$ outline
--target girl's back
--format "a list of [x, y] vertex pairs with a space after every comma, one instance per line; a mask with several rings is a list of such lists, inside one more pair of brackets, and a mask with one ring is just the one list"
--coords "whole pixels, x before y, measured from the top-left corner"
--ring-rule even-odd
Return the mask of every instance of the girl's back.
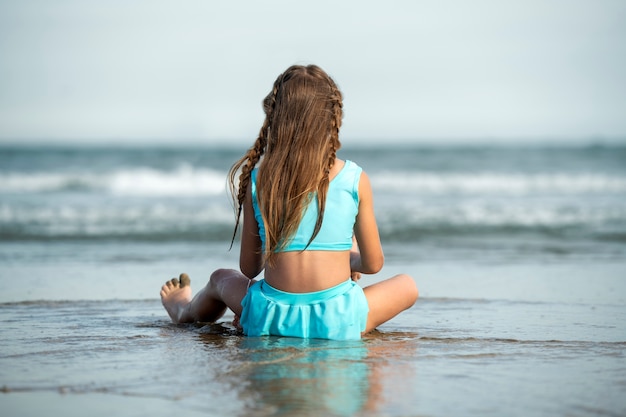
[[[354, 215], [350, 216], [353, 211], [345, 209], [352, 203], [344, 199], [342, 212], [350, 211], [342, 216], [338, 213], [332, 213], [333, 207], [327, 203], [324, 224], [320, 229], [320, 233], [306, 250], [302, 250], [303, 243], [309, 243], [301, 241], [299, 247], [277, 253], [271, 266], [266, 266], [264, 275], [267, 282], [274, 287], [283, 291], [299, 293], [320, 291], [337, 285], [350, 277], [350, 250], [352, 246], [352, 232], [358, 208], [358, 182], [360, 178], [361, 170], [357, 169], [355, 173], [358, 177], [355, 186], [357, 194], [354, 203]], [[339, 227], [346, 228], [350, 233], [346, 236], [334, 236], [333, 244], [315, 245], [320, 235], [326, 230], [325, 225], [335, 228], [331, 232], [336, 232]], [[345, 161], [337, 160], [330, 171], [330, 185], [337, 185], [333, 180], [341, 173], [343, 177], [349, 175], [343, 172], [346, 167]], [[341, 221], [347, 224], [338, 225], [333, 221], [337, 217], [342, 217]], [[258, 221], [262, 219], [257, 215], [257, 223], [262, 230], [263, 226]], [[334, 191], [333, 187], [329, 187], [329, 193]], [[343, 243], [338, 241], [343, 237]], [[347, 181], [351, 182], [352, 178]], [[345, 241], [347, 237], [347, 245]]]

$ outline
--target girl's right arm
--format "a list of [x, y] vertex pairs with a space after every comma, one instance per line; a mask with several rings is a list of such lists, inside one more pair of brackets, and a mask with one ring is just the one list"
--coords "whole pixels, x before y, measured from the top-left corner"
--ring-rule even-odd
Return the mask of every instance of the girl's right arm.
[[261, 241], [259, 234], [259, 229], [254, 215], [254, 211], [252, 203], [252, 197], [251, 186], [249, 185], [247, 190], [245, 199], [243, 205], [243, 223], [241, 236], [240, 259], [240, 270], [246, 276], [251, 279], [257, 276], [263, 269], [263, 259]]
[[368, 274], [373, 274], [379, 272], [384, 264], [384, 256], [374, 212], [373, 195], [369, 178], [365, 172], [362, 172], [359, 184], [359, 207], [354, 228], [355, 236], [358, 247], [358, 252], [354, 251], [351, 254], [351, 269], [353, 273], [358, 272]]

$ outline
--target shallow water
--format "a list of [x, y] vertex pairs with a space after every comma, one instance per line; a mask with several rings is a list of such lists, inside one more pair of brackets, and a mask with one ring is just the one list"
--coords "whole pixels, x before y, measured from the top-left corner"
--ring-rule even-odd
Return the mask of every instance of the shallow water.
[[7, 303], [0, 305], [2, 328], [0, 381], [6, 394], [0, 396], [0, 406], [11, 415], [37, 415], [40, 410], [33, 398], [51, 398], [57, 414], [71, 415], [76, 404], [83, 404], [91, 415], [110, 415], [111, 407], [97, 408], [102, 394], [114, 401], [123, 396], [120, 407], [129, 407], [132, 415], [148, 410], [154, 415], [181, 414], [261, 416], [294, 415], [390, 415], [623, 415], [626, 411], [626, 309], [623, 304], [589, 304], [442, 298], [427, 298], [373, 334], [358, 342], [243, 337], [225, 320], [222, 324], [182, 326], [169, 324], [157, 300], [73, 301]]
[[621, 261], [554, 259], [515, 261], [484, 256], [475, 260], [434, 259], [408, 262], [401, 248], [391, 248], [387, 265], [379, 275], [362, 278], [363, 286], [402, 271], [414, 275], [422, 296], [415, 306], [381, 327], [378, 333], [353, 343], [277, 338], [245, 339], [226, 320], [220, 325], [172, 326], [156, 295], [163, 281], [181, 271], [190, 272], [195, 290], [217, 266], [236, 266], [236, 254], [212, 247], [186, 243], [150, 244], [53, 244], [25, 242], [0, 247], [23, 255], [4, 263], [0, 275], [0, 388], [0, 409], [9, 416], [71, 415], [131, 415], [278, 416], [282, 415], [375, 416], [483, 416], [522, 415], [620, 416], [626, 414], [626, 263]]

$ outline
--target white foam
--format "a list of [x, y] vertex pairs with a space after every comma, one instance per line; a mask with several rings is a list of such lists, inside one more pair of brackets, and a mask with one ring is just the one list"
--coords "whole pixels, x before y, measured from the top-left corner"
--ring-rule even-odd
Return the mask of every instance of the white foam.
[[213, 170], [193, 168], [187, 164], [171, 172], [160, 171], [149, 168], [145, 168], [128, 171], [122, 171], [112, 174], [108, 183], [108, 188], [112, 193], [120, 195], [170, 195], [174, 196], [193, 195], [216, 195], [226, 191], [226, 174]]
[[588, 193], [626, 193], [626, 178], [622, 177], [591, 173], [573, 174], [560, 173], [548, 174], [540, 174], [482, 173], [466, 174], [422, 172], [383, 172], [370, 176], [373, 187], [382, 190], [438, 194], [452, 193], [471, 194], [496, 193], [515, 195], [522, 195], [536, 193], [554, 193], [565, 194]]
[[206, 205], [201, 208], [193, 207], [168, 206], [161, 204], [147, 207], [131, 206], [122, 207], [110, 206], [103, 206], [77, 207], [69, 205], [55, 206], [14, 206], [7, 204], [0, 204], [0, 225], [20, 226], [25, 229], [48, 235], [77, 235], [123, 234], [133, 232], [147, 233], [169, 231], [182, 231], [200, 228], [206, 228], [212, 225], [232, 225], [234, 220], [232, 212], [228, 207], [221, 205]]
[[65, 189], [72, 187], [82, 186], [92, 188], [96, 186], [94, 179], [87, 175], [69, 174], [55, 173], [38, 172], [34, 173], [16, 173], [0, 174], [0, 192], [45, 192]]
[[32, 173], [16, 173], [0, 174], [0, 192], [32, 193], [37, 192], [50, 192], [77, 189], [109, 192], [116, 195], [171, 196], [218, 195], [226, 191], [226, 173], [208, 169], [195, 168], [188, 165], [182, 165], [176, 169], [169, 171], [150, 168], [122, 169], [107, 173], [99, 174], [75, 172], [61, 173], [36, 172]]
[[[185, 233], [200, 230], [210, 231], [215, 227], [220, 230], [225, 226], [230, 227], [235, 223], [232, 209], [226, 204], [210, 204], [191, 207], [161, 203], [147, 206], [117, 206], [98, 205], [79, 207], [67, 204], [59, 206], [53, 205], [40, 206], [16, 205], [0, 203], [0, 229], [22, 231], [27, 234], [50, 236], [61, 235], [95, 236], [117, 234], [121, 235], [137, 233], [149, 235], [153, 233]], [[574, 207], [561, 204], [546, 205], [542, 204], [499, 204], [492, 201], [467, 201], [441, 205], [432, 205], [427, 201], [417, 203], [387, 207], [377, 212], [380, 228], [389, 231], [417, 228], [454, 229], [493, 227], [547, 228], [578, 227], [597, 229], [626, 224], [626, 206], [588, 206]]]
[[[71, 190], [102, 191], [117, 195], [162, 196], [188, 196], [217, 195], [226, 192], [226, 172], [194, 167], [190, 165], [182, 165], [173, 170], [162, 170], [144, 167], [130, 169], [126, 168], [100, 174], [77, 172], [60, 173], [56, 172], [10, 173], [0, 174], [0, 192], [23, 192], [27, 193]], [[545, 174], [501, 173], [489, 172], [465, 174], [421, 171], [415, 172], [408, 171], [394, 172], [387, 171], [369, 175], [374, 189], [388, 191], [433, 194], [494, 194], [523, 195], [537, 193], [554, 193], [565, 194], [588, 193], [626, 193], [626, 177], [594, 173], [557, 173]]]
[[449, 205], [429, 205], [428, 202], [402, 207], [397, 206], [391, 209], [378, 211], [378, 215], [381, 225], [395, 225], [391, 228], [413, 225], [423, 226], [486, 227], [548, 227], [589, 226], [596, 227], [609, 224], [624, 224], [626, 220], [626, 206], [574, 207], [566, 205], [548, 205], [538, 204], [532, 205], [498, 204], [474, 201], [470, 201]]

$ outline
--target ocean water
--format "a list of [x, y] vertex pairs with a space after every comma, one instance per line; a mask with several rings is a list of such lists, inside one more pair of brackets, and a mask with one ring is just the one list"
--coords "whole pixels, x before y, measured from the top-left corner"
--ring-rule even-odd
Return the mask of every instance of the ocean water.
[[[339, 152], [341, 157], [355, 160], [369, 173], [375, 194], [378, 220], [383, 242], [388, 246], [411, 247], [409, 258], [422, 257], [491, 256], [517, 258], [529, 256], [616, 259], [624, 256], [626, 239], [626, 147], [612, 146], [562, 147], [477, 147], [449, 147], [373, 149], [347, 149]], [[226, 190], [226, 171], [245, 149], [175, 148], [146, 149], [118, 148], [5, 148], [0, 148], [0, 238], [6, 243], [35, 244], [48, 242], [94, 244], [106, 247], [108, 243], [179, 243], [183, 242], [222, 243], [231, 237], [234, 217]], [[33, 251], [34, 262], [42, 254]]]
[[413, 146], [385, 148], [357, 148], [346, 145], [338, 156], [358, 162], [370, 176], [387, 264], [382, 272], [361, 281], [364, 286], [401, 271], [414, 276], [422, 297], [415, 306], [356, 344], [276, 338], [252, 339], [241, 337], [229, 323], [230, 315], [217, 325], [171, 326], [157, 297], [163, 281], [186, 271], [197, 288], [218, 267], [237, 267], [237, 242], [229, 252], [234, 216], [226, 188], [226, 171], [245, 149], [173, 147], [152, 148], [114, 147], [0, 147], [0, 374], [0, 407], [10, 415], [79, 414], [165, 415], [173, 412], [200, 415], [433, 415], [626, 415], [626, 145], [540, 146]]

